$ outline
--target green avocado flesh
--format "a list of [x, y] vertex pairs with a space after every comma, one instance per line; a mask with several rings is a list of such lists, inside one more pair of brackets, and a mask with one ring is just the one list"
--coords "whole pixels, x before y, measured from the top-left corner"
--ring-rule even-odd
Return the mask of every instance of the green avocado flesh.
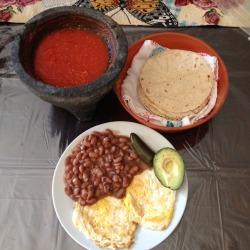
[[153, 163], [154, 171], [156, 176], [162, 184], [163, 185], [172, 189], [175, 190], [179, 189], [182, 184], [184, 179], [185, 169], [183, 158], [181, 156], [175, 149], [169, 148], [161, 148], [155, 155], [153, 159]]

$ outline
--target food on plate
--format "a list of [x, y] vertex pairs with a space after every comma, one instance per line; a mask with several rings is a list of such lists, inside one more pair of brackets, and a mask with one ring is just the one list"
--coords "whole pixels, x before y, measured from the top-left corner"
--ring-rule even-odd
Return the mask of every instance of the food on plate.
[[172, 219], [176, 198], [176, 191], [164, 187], [157, 179], [152, 169], [146, 170], [140, 174], [135, 176], [132, 182], [127, 189], [126, 195], [123, 199], [118, 199], [114, 197], [106, 197], [94, 204], [89, 206], [81, 206], [78, 201], [75, 205], [72, 220], [76, 228], [83, 233], [97, 245], [100, 247], [115, 249], [120, 248], [129, 248], [133, 242], [135, 231], [138, 225], [144, 228], [155, 230], [162, 230], [167, 228]]
[[137, 134], [131, 132], [130, 137], [132, 147], [135, 151], [140, 159], [149, 165], [153, 165], [156, 177], [158, 178], [162, 185], [173, 190], [179, 189], [182, 184], [184, 179], [185, 169], [184, 162], [182, 157], [175, 149], [171, 148], [161, 148], [158, 152], [154, 153]]
[[146, 109], [152, 113], [171, 120], [180, 120], [187, 116], [195, 114], [202, 110], [209, 100], [214, 80], [213, 70], [207, 61], [200, 54], [190, 51], [175, 49], [167, 49], [149, 57], [141, 71], [137, 87], [139, 99]]
[[130, 134], [130, 138], [131, 144], [133, 149], [141, 160], [145, 163], [150, 166], [152, 166], [153, 162], [154, 153], [141, 139], [137, 134], [133, 133]]
[[[130, 137], [122, 135], [117, 135], [112, 131], [107, 129], [102, 132], [93, 132], [82, 139], [73, 150], [71, 154], [66, 158], [64, 179], [66, 187], [65, 191], [68, 196], [76, 202], [73, 211], [72, 220], [75, 227], [84, 234], [97, 245], [102, 248], [118, 249], [119, 248], [129, 248], [133, 243], [134, 239], [134, 235], [138, 225], [144, 228], [155, 230], [163, 230], [168, 227], [172, 219], [176, 198], [176, 191], [164, 186], [158, 179], [155, 174], [155, 170], [151, 167], [152, 164], [158, 163], [156, 167], [161, 166], [159, 172], [169, 171], [162, 176], [171, 175], [171, 170], [176, 171], [176, 164], [179, 164], [178, 155], [170, 152], [160, 155], [159, 151], [155, 154], [142, 140], [137, 134], [131, 132]], [[174, 163], [171, 169], [167, 163], [166, 158]], [[150, 164], [149, 166], [142, 162], [140, 158], [141, 157]], [[137, 149], [133, 151], [134, 146]], [[140, 153], [140, 157], [136, 153]], [[161, 162], [158, 160], [162, 158]]]
[[126, 195], [124, 199], [125, 204], [128, 209], [133, 220], [138, 223], [141, 227], [149, 229], [157, 230], [161, 230], [166, 229], [171, 221], [173, 215], [176, 197], [176, 191], [164, 187], [158, 180], [155, 175], [153, 170], [147, 170], [139, 175], [135, 176], [132, 182], [128, 188]]
[[156, 176], [162, 184], [163, 185], [172, 189], [172, 190], [176, 190], [179, 189], [182, 184], [184, 180], [185, 169], [184, 164], [183, 158], [181, 156], [175, 149], [169, 148], [163, 148], [156, 152], [156, 153], [154, 157], [153, 162], [154, 171]]
[[83, 233], [97, 245], [102, 248], [108, 248], [112, 249], [123, 248], [129, 248], [133, 242], [134, 235], [137, 225], [130, 216], [129, 212], [125, 206], [123, 200], [114, 198], [109, 196], [102, 199], [93, 205], [89, 206], [82, 206], [77, 202], [75, 205], [72, 219], [73, 223], [78, 230]]
[[137, 155], [132, 149], [129, 137], [115, 134], [110, 130], [107, 129], [102, 132], [94, 132], [84, 137], [76, 146], [70, 155], [66, 158], [65, 163], [64, 179], [65, 185], [65, 192], [72, 200], [77, 201], [82, 205], [90, 205], [107, 196], [113, 196], [117, 198], [121, 198], [125, 195], [126, 189], [135, 175], [150, 167], [140, 161]]

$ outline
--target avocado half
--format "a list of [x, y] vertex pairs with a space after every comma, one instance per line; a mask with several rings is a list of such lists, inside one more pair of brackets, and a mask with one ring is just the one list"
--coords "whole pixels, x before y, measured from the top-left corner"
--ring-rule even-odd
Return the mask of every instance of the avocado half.
[[171, 148], [162, 148], [154, 155], [153, 162], [154, 171], [156, 176], [162, 184], [164, 186], [169, 188], [173, 190], [176, 190], [180, 188], [184, 180], [185, 171], [185, 167], [184, 162], [182, 157], [175, 149]]

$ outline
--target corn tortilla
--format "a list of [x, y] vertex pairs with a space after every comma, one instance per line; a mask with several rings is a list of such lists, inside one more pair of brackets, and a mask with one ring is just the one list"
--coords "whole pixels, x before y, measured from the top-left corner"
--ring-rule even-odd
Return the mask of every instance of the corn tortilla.
[[149, 58], [143, 67], [141, 71], [138, 86], [138, 95], [143, 105], [152, 113], [159, 115], [168, 119], [179, 120], [186, 116], [198, 113], [206, 104], [210, 96], [213, 84], [214, 78], [212, 69], [206, 60], [200, 55], [194, 52], [174, 49], [175, 50], [165, 50]]
[[153, 114], [163, 117], [170, 120], [180, 120], [184, 117], [194, 114], [198, 113], [200, 109], [202, 109], [206, 104], [208, 100], [208, 99], [200, 106], [194, 110], [191, 110], [187, 112], [178, 113], [176, 112], [167, 112], [167, 111], [162, 109], [152, 102], [145, 94], [142, 90], [140, 83], [138, 83], [137, 88], [137, 90], [141, 103], [143, 103], [144, 107]]

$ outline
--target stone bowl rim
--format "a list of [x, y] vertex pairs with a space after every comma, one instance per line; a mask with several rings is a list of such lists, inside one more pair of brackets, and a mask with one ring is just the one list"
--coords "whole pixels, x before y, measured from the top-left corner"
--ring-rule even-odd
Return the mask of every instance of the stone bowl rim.
[[[64, 6], [60, 7], [51, 8], [40, 13], [33, 17], [25, 23], [22, 30], [15, 36], [12, 47], [11, 56], [14, 68], [17, 74], [27, 87], [31, 89], [32, 91], [41, 95], [60, 96], [70, 96], [74, 97], [79, 96], [83, 94], [87, 94], [93, 91], [97, 91], [99, 88], [103, 87], [118, 76], [125, 64], [127, 56], [128, 49], [128, 45], [125, 33], [119, 24], [117, 23], [111, 18], [104, 14], [99, 11], [87, 8], [74, 6]], [[111, 33], [116, 41], [117, 49], [116, 56], [110, 68], [99, 78], [89, 83], [80, 86], [66, 87], [56, 87], [42, 82], [37, 80], [27, 73], [22, 65], [19, 54], [20, 52], [20, 44], [23, 34], [28, 27], [34, 26], [40, 23], [42, 19], [47, 18], [56, 19], [57, 16], [71, 15], [76, 16], [82, 15], [97, 20], [109, 28]], [[54, 18], [52, 17], [56, 14], [58, 15]], [[125, 52], [125, 59], [123, 56]]]

